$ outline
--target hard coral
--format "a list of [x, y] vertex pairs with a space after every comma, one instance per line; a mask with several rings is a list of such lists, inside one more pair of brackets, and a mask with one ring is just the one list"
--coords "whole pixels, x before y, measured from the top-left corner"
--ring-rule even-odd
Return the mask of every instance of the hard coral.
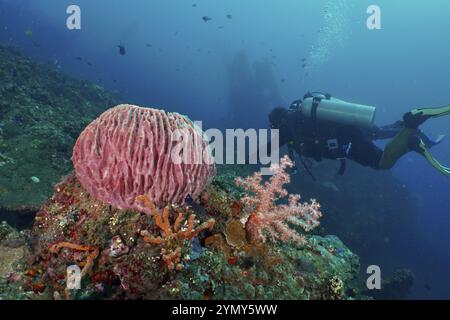
[[168, 269], [171, 271], [175, 269], [179, 270], [182, 268], [182, 264], [180, 263], [183, 243], [186, 240], [190, 241], [204, 230], [207, 229], [212, 229], [215, 223], [215, 219], [210, 219], [199, 226], [195, 228], [196, 223], [194, 214], [190, 214], [188, 221], [185, 220], [184, 213], [178, 211], [178, 215], [172, 227], [169, 219], [169, 215], [172, 209], [171, 207], [167, 206], [164, 209], [162, 215], [157, 211], [155, 204], [153, 204], [147, 196], [138, 196], [136, 200], [141, 202], [149, 209], [150, 213], [154, 219], [156, 225], [162, 233], [162, 236], [156, 237], [150, 234], [147, 230], [141, 231], [141, 235], [146, 243], [159, 245], [163, 245], [161, 252], [162, 259], [166, 264]]
[[274, 174], [269, 181], [263, 183], [262, 173], [256, 173], [251, 176], [244, 179], [240, 178], [235, 179], [237, 184], [253, 194], [246, 196], [241, 201], [250, 209], [250, 214], [246, 221], [246, 230], [251, 240], [264, 242], [268, 239], [285, 241], [292, 240], [300, 244], [305, 244], [305, 238], [289, 227], [289, 223], [295, 225], [299, 226], [306, 231], [310, 231], [319, 225], [319, 218], [321, 217], [320, 206], [315, 200], [311, 200], [311, 203], [299, 203], [300, 199], [300, 195], [289, 195], [289, 200], [288, 204], [276, 205], [277, 198], [284, 198], [288, 196], [288, 192], [283, 186], [291, 181], [286, 169], [294, 165], [287, 155], [281, 161], [279, 166], [272, 166], [271, 170]]
[[180, 203], [189, 195], [193, 198], [197, 198], [216, 173], [215, 165], [202, 132], [188, 118], [176, 113], [170, 113], [160, 110], [129, 105], [120, 105], [105, 112], [82, 132], [75, 145], [73, 155], [73, 162], [78, 179], [93, 197], [121, 209], [134, 209], [148, 212], [146, 208], [135, 202], [137, 196], [146, 194], [159, 208], [171, 203]]

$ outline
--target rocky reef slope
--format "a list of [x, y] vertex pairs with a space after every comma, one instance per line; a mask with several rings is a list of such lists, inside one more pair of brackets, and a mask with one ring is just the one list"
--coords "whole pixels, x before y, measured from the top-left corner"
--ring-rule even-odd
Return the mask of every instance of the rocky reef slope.
[[72, 148], [76, 139], [84, 127], [104, 110], [116, 104], [116, 98], [108, 92], [92, 83], [71, 78], [58, 71], [54, 66], [36, 62], [22, 55], [17, 49], [0, 46], [0, 207], [0, 211], [22, 211], [38, 209], [52, 193], [52, 186], [71, 170], [71, 162]]

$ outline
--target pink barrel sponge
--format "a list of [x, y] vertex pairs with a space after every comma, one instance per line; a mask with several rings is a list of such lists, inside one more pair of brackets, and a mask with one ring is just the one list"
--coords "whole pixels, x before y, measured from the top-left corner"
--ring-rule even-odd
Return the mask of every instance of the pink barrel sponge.
[[177, 113], [171, 113], [160, 110], [129, 105], [120, 105], [108, 110], [86, 127], [79, 137], [75, 145], [72, 159], [78, 179], [84, 188], [95, 198], [120, 209], [135, 209], [143, 211], [147, 210], [135, 197], [146, 194], [159, 208], [171, 203], [181, 203], [188, 195], [196, 199], [216, 174], [215, 165], [202, 131], [187, 118]]

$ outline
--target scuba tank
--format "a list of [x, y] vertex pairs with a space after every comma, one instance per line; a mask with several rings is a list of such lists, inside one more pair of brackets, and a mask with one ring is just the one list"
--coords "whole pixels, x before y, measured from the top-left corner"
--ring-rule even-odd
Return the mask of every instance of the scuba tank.
[[[343, 144], [337, 138], [321, 137], [319, 127], [319, 121], [325, 121], [339, 125], [348, 125], [363, 128], [373, 129], [376, 111], [375, 107], [364, 105], [350, 103], [334, 98], [329, 94], [317, 92], [308, 92], [303, 98], [303, 100], [296, 100], [291, 104], [290, 109], [294, 112], [298, 112], [306, 118], [311, 120], [314, 125], [311, 135], [315, 137], [317, 142], [325, 146], [329, 152], [336, 155], [336, 160], [340, 161], [339, 175], [343, 175], [346, 169], [346, 158], [350, 152], [352, 144]], [[302, 162], [307, 172], [316, 180], [303, 161]]]
[[351, 103], [334, 98], [330, 94], [316, 93], [307, 93], [301, 103], [298, 107], [303, 115], [313, 120], [326, 121], [333, 122], [338, 124], [355, 126], [365, 128], [372, 128], [373, 126], [376, 113], [376, 108], [371, 106]]

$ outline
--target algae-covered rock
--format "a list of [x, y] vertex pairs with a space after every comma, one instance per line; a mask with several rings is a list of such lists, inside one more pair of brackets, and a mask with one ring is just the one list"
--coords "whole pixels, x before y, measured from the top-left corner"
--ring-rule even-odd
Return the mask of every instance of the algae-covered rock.
[[[299, 246], [293, 243], [254, 246], [253, 248], [248, 246], [242, 251], [235, 251], [233, 256], [227, 258], [225, 253], [216, 250], [206, 251], [204, 255], [186, 269], [188, 276], [180, 278], [177, 284], [178, 297], [185, 299], [274, 299], [346, 299], [354, 297], [348, 295], [352, 288], [352, 281], [356, 278], [359, 271], [359, 261], [357, 256], [355, 255], [336, 238], [325, 238], [314, 236], [309, 239], [313, 245], [304, 247]], [[342, 290], [337, 294], [331, 289], [331, 281], [337, 277], [342, 283]], [[330, 253], [327, 247], [332, 244], [336, 247], [336, 252]]]
[[414, 285], [414, 281], [415, 279], [414, 274], [411, 270], [407, 269], [401, 269], [395, 271], [393, 275], [386, 279], [382, 281], [381, 288], [380, 290], [371, 291], [367, 291], [366, 294], [376, 299], [385, 300], [399, 300], [408, 298], [408, 297], [411, 292]]
[[35, 62], [21, 55], [16, 49], [0, 46], [0, 207], [0, 211], [38, 208], [52, 194], [52, 185], [71, 170], [71, 152], [76, 139], [85, 126], [103, 111], [116, 104], [116, 99], [102, 88], [91, 83], [71, 78], [56, 70], [52, 66]]

